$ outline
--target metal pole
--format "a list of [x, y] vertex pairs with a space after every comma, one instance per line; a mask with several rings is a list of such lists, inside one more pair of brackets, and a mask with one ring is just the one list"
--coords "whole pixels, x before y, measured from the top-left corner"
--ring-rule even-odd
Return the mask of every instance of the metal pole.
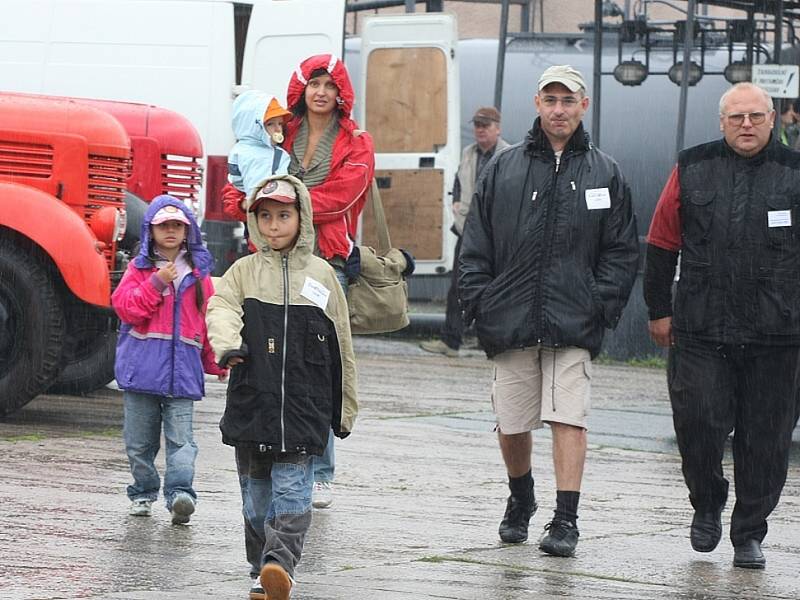
[[496, 72], [496, 77], [494, 93], [494, 105], [499, 111], [501, 110], [505, 55], [506, 49], [506, 42], [509, 14], [509, 0], [502, 0], [500, 30], [498, 42], [498, 48]]
[[530, 32], [530, 22], [531, 4], [532, 0], [529, 0], [529, 2], [520, 6], [520, 32]]
[[688, 0], [687, 15], [683, 53], [682, 66], [681, 84], [679, 105], [678, 128], [676, 142], [676, 156], [683, 148], [684, 144], [684, 140], [688, 91], [689, 67], [691, 56], [691, 50], [693, 45], [694, 27], [696, 0]]
[[[783, 16], [784, 4], [783, 0], [778, 0], [776, 5], [775, 20], [775, 48], [773, 54], [775, 64], [781, 64], [781, 58], [783, 34]], [[776, 135], [781, 139], [783, 127], [781, 116], [783, 108], [783, 98], [777, 98], [776, 107], [777, 114], [776, 121]]]
[[602, 38], [603, 34], [602, 19], [602, 0], [595, 0], [594, 23], [593, 87], [592, 110], [592, 137], [594, 145], [600, 147], [600, 121], [601, 99], [602, 63]]

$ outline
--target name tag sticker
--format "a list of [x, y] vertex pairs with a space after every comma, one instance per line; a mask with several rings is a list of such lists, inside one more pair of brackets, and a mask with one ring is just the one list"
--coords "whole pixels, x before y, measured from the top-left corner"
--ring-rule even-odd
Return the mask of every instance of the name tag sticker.
[[791, 210], [778, 210], [774, 211], [768, 211], [768, 228], [783, 227], [788, 227], [792, 225]]
[[324, 310], [326, 307], [331, 291], [319, 282], [307, 276], [305, 279], [304, 285], [301, 291], [301, 296], [306, 298], [319, 307]]
[[587, 208], [588, 210], [609, 209], [611, 204], [609, 191], [608, 188], [597, 188], [595, 189], [586, 189], [585, 194]]

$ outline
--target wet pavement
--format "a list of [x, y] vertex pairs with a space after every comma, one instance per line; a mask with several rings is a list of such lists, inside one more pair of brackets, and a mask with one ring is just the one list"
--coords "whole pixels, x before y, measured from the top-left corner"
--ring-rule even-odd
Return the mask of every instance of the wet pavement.
[[[770, 520], [770, 532], [764, 544], [766, 571], [734, 569], [727, 534], [715, 553], [693, 553], [687, 537], [691, 514], [675, 444], [663, 370], [595, 364], [587, 465], [579, 519], [581, 538], [574, 559], [549, 558], [538, 550], [536, 540], [553, 513], [555, 495], [547, 430], [534, 434], [534, 473], [539, 510], [531, 522], [531, 541], [515, 546], [501, 544], [496, 534], [506, 498], [504, 470], [497, 447], [489, 401], [490, 365], [477, 350], [453, 359], [422, 353], [411, 340], [357, 339], [361, 411], [353, 436], [337, 443], [337, 474], [332, 508], [315, 512], [293, 600], [530, 599], [554, 598], [647, 600], [800, 599], [800, 443], [796, 443], [783, 499]], [[196, 406], [196, 439], [200, 447], [195, 484], [201, 500], [189, 526], [172, 526], [162, 503], [151, 518], [128, 517], [125, 490], [129, 477], [121, 437], [121, 393], [108, 389], [89, 398], [42, 396], [0, 425], [0, 600], [84, 598], [118, 600], [246, 599], [249, 582], [241, 532], [240, 501], [232, 449], [221, 445], [217, 424], [224, 405], [224, 384], [208, 381], [208, 397]], [[727, 524], [733, 504], [731, 500], [722, 518]], [[732, 478], [730, 456], [725, 471]]]

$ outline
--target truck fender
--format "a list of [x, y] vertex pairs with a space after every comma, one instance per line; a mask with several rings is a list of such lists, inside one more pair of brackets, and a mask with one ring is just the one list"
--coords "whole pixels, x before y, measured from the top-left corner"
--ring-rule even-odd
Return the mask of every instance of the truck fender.
[[90, 304], [109, 307], [111, 289], [109, 270], [105, 257], [97, 245], [97, 241], [86, 223], [77, 213], [53, 196], [30, 186], [0, 181], [0, 225], [15, 231], [29, 239], [41, 248], [54, 262], [69, 289], [80, 299]]

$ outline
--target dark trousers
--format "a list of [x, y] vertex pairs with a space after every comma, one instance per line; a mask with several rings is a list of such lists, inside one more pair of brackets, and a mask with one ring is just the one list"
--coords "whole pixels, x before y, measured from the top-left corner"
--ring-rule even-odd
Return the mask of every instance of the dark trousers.
[[751, 539], [762, 541], [767, 532], [767, 518], [778, 503], [787, 474], [792, 431], [798, 420], [798, 395], [800, 346], [720, 345], [695, 341], [678, 340], [669, 353], [668, 384], [677, 439], [682, 459], [682, 469], [693, 507], [701, 511], [717, 510], [725, 505], [729, 484], [723, 474], [722, 463], [726, 439], [733, 430], [733, 452], [736, 502], [731, 520], [730, 538], [735, 546]]
[[462, 236], [458, 236], [457, 242], [455, 248], [451, 284], [447, 295], [445, 321], [441, 339], [449, 347], [455, 349], [459, 349], [462, 343], [463, 331], [464, 329], [458, 297], [458, 264], [462, 241]]

